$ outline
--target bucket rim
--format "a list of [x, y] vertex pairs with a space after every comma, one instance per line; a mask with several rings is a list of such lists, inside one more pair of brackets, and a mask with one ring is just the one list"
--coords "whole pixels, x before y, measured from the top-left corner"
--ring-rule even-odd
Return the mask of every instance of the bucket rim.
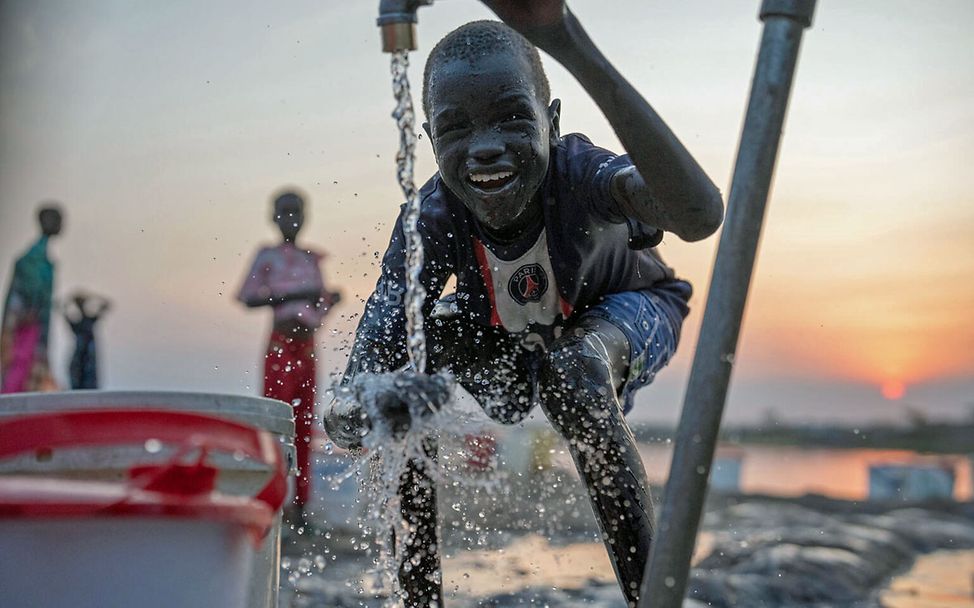
[[77, 390], [79, 391], [19, 393], [0, 395], [0, 416], [4, 417], [75, 410], [124, 408], [129, 409], [164, 409], [176, 411], [189, 411], [213, 415], [223, 415], [290, 439], [294, 437], [293, 407], [288, 404], [274, 399], [249, 395], [226, 393], [168, 390]]

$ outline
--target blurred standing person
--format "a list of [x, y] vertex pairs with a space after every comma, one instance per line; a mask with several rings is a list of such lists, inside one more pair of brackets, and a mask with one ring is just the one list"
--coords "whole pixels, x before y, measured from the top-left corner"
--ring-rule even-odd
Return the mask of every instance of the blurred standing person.
[[59, 205], [45, 202], [38, 210], [37, 217], [41, 233], [39, 239], [16, 261], [4, 304], [0, 334], [0, 371], [2, 375], [2, 393], [11, 393], [35, 391], [52, 391], [58, 388], [50, 369], [48, 350], [48, 342], [53, 290], [54, 265], [48, 256], [47, 248], [49, 239], [61, 234], [63, 219]]
[[270, 306], [273, 311], [273, 326], [264, 362], [264, 396], [293, 404], [295, 417], [295, 438], [298, 472], [294, 504], [287, 514], [294, 521], [303, 521], [305, 507], [310, 497], [311, 446], [316, 385], [315, 332], [332, 306], [340, 300], [340, 293], [326, 289], [320, 267], [325, 254], [297, 245], [295, 240], [304, 223], [304, 198], [295, 191], [284, 191], [274, 199], [272, 220], [281, 232], [282, 242], [276, 246], [264, 247], [259, 251], [239, 292], [237, 299], [249, 307]]
[[70, 385], [72, 389], [99, 389], [95, 336], [94, 329], [96, 322], [110, 309], [110, 302], [105, 298], [76, 291], [64, 308], [63, 314], [75, 336], [75, 347], [69, 366]]

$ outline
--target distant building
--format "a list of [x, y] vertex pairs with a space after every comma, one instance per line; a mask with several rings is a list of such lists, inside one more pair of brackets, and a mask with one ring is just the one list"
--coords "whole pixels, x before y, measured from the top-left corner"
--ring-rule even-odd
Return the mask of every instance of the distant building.
[[944, 460], [927, 463], [882, 464], [871, 465], [869, 469], [869, 500], [892, 500], [913, 501], [936, 500], [952, 500], [954, 495], [955, 471], [952, 462]]
[[728, 493], [740, 493], [741, 471], [745, 452], [741, 449], [728, 446], [718, 446], [715, 455], [710, 477], [710, 489], [717, 492]]

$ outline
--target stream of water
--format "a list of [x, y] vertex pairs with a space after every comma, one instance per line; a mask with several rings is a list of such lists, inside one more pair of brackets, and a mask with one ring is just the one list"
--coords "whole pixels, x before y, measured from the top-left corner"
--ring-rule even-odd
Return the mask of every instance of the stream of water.
[[409, 60], [407, 51], [398, 51], [392, 54], [391, 67], [393, 90], [397, 105], [392, 115], [398, 127], [400, 144], [396, 159], [398, 182], [406, 198], [406, 209], [404, 217], [404, 230], [406, 237], [406, 281], [405, 308], [408, 356], [414, 370], [422, 374], [426, 369], [426, 348], [424, 331], [423, 306], [426, 295], [425, 289], [419, 280], [424, 261], [422, 242], [417, 226], [420, 213], [420, 203], [414, 180], [415, 150], [416, 141], [415, 128], [415, 114], [408, 75]]

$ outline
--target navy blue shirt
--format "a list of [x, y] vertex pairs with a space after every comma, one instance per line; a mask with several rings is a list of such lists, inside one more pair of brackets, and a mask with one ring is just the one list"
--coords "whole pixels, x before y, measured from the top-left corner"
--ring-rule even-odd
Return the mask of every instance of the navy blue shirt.
[[[593, 145], [584, 135], [572, 134], [562, 137], [552, 150], [548, 171], [541, 187], [543, 222], [554, 279], [569, 320], [598, 301], [605, 294], [651, 289], [665, 300], [682, 319], [690, 293], [690, 284], [674, 279], [673, 270], [662, 261], [655, 248], [662, 238], [662, 231], [626, 217], [610, 193], [610, 180], [617, 171], [632, 165], [627, 155], [619, 156]], [[481, 325], [497, 325], [476, 246], [487, 238], [468, 209], [449, 191], [437, 173], [420, 189], [421, 211], [418, 226], [424, 247], [425, 263], [420, 279], [428, 293], [423, 313], [428, 316], [451, 274], [456, 276], [456, 301], [462, 317]], [[399, 368], [406, 363], [404, 302], [405, 282], [405, 242], [401, 212], [382, 262], [382, 273], [368, 302], [358, 328], [349, 371], [378, 371]], [[541, 228], [526, 236], [524, 243], [533, 243]], [[374, 370], [359, 355], [380, 365]]]

